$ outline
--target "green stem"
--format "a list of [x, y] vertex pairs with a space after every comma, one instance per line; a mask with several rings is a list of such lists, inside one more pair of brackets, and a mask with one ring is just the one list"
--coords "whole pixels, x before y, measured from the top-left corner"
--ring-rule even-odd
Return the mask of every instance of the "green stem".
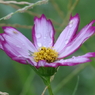
[[47, 87], [49, 94], [50, 95], [54, 95], [52, 91], [51, 85], [50, 82], [50, 77], [44, 77], [43, 80], [44, 82]]
[[50, 95], [54, 95], [52, 91], [51, 85], [50, 84], [50, 80], [51, 76], [42, 76], [34, 66], [31, 66], [31, 67], [42, 79], [44, 83], [47, 87], [49, 94]]
[[47, 90], [48, 88], [48, 91], [50, 95], [54, 95], [52, 91], [51, 85], [49, 83]]

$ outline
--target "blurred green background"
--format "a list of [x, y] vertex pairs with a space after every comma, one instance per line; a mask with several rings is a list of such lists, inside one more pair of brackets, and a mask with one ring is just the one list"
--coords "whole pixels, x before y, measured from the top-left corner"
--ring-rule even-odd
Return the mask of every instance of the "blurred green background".
[[[45, 14], [47, 18], [51, 19], [55, 28], [56, 32], [56, 39], [66, 25], [70, 15], [67, 15], [71, 10], [73, 3], [74, 5], [76, 1], [78, 3], [74, 9], [70, 14], [75, 15], [77, 12], [80, 16], [80, 21], [79, 30], [91, 21], [95, 19], [95, 0], [79, 0], [79, 3], [78, 0], [49, 0], [50, 1], [46, 4], [39, 5], [34, 7], [30, 9], [26, 12], [22, 13], [18, 13], [12, 16], [10, 19], [6, 20], [1, 20], [0, 23], [0, 33], [2, 33], [3, 32], [2, 27], [5, 23], [6, 25], [11, 24], [12, 26], [15, 24], [25, 25], [30, 26], [29, 28], [25, 27], [26, 26], [22, 27], [14, 26], [20, 31], [27, 37], [31, 40], [31, 29], [33, 25], [34, 22], [33, 21], [34, 16], [40, 16], [41, 14]], [[24, 65], [16, 62], [12, 60], [1, 50], [0, 51], [0, 91], [9, 93], [9, 95], [41, 95], [42, 91], [44, 90], [45, 86], [43, 82], [40, 78], [28, 65]], [[54, 95], [74, 95], [73, 93], [76, 85], [78, 82], [78, 86], [75, 95], [95, 95], [95, 58], [91, 59], [93, 60], [92, 62], [70, 67], [71, 66], [66, 66], [60, 67], [54, 79], [51, 84], [53, 89]], [[84, 43], [84, 44], [78, 51], [71, 55], [75, 56], [76, 54], [76, 56], [85, 54], [87, 52], [94, 52], [95, 50], [95, 36], [93, 36], [88, 40]], [[0, 18], [7, 15], [8, 14], [17, 10], [16, 8], [20, 7], [21, 8], [25, 6], [26, 5], [18, 5], [14, 6], [14, 4], [4, 5], [5, 4], [0, 4]], [[25, 1], [33, 3], [37, 2], [39, 0], [24, 0]], [[61, 25], [64, 21], [65, 22], [63, 26]], [[44, 95], [48, 95], [47, 91]], [[18, 1], [18, 2], [23, 0], [16, 0]], [[60, 89], [57, 88], [59, 87]]]

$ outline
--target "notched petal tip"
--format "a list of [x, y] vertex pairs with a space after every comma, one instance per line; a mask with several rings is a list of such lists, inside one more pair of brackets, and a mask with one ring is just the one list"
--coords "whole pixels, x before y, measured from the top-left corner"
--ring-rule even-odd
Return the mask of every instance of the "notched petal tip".
[[75, 18], [78, 18], [76, 19], [80, 20], [79, 14], [78, 13], [74, 16], [71, 15], [69, 20], [71, 20]]
[[39, 16], [39, 18], [35, 16], [34, 18], [34, 22], [37, 20], [42, 21], [40, 20], [44, 19], [53, 26], [52, 22], [49, 18], [48, 20], [44, 14], [42, 14], [40, 18]]
[[92, 26], [95, 22], [95, 20], [93, 20], [87, 25]]
[[45, 15], [43, 14], [42, 13], [41, 17], [38, 18], [36, 15], [34, 18], [34, 22], [37, 20], [42, 20], [43, 18], [47, 20]]
[[46, 20], [46, 17], [43, 13], [40, 18], [45, 18]]
[[16, 28], [9, 26], [3, 26], [2, 28], [5, 33], [8, 34], [18, 34], [19, 32]]
[[90, 30], [94, 31], [95, 34], [95, 25], [92, 24], [95, 24], [95, 20], [93, 20], [85, 27], [89, 27], [88, 30], [89, 31]]
[[76, 15], [72, 17], [71, 15], [69, 22], [69, 26], [71, 26], [71, 27], [75, 25], [76, 23], [77, 25], [78, 26], [80, 22], [80, 18], [78, 14], [76, 14]]
[[[80, 18], [78, 14], [74, 15], [76, 16], [70, 16], [69, 25], [69, 26], [73, 27], [71, 26], [74, 26], [76, 23], [77, 25], [78, 26], [80, 22]], [[77, 26], [77, 28], [78, 28], [78, 27]]]

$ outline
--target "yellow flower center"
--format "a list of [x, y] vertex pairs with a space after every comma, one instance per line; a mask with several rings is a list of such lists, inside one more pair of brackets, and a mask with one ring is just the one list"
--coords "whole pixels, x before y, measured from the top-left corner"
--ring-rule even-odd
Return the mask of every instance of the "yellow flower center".
[[58, 52], [57, 52], [51, 48], [42, 47], [37, 51], [39, 52], [35, 52], [33, 53], [34, 59], [36, 62], [37, 62], [41, 60], [44, 60], [49, 63], [56, 61], [58, 56]]

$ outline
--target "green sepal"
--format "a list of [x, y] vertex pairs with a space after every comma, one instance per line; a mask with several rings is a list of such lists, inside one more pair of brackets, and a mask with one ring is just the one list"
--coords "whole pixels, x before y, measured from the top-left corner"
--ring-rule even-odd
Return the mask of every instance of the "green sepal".
[[49, 67], [40, 67], [39, 69], [38, 67], [38, 72], [43, 76], [50, 76], [54, 75], [57, 71], [57, 68]]
[[45, 76], [48, 77], [53, 75], [57, 72], [57, 68], [51, 67], [43, 67], [37, 68], [33, 66], [30, 65], [31, 67], [37, 74], [41, 76]]
[[57, 72], [57, 68], [49, 67], [43, 67], [37, 68], [33, 66], [30, 65], [33, 70], [40, 76], [45, 84], [48, 88], [47, 88], [49, 92], [50, 95], [54, 95], [53, 94], [50, 83], [51, 76], [52, 76]]

